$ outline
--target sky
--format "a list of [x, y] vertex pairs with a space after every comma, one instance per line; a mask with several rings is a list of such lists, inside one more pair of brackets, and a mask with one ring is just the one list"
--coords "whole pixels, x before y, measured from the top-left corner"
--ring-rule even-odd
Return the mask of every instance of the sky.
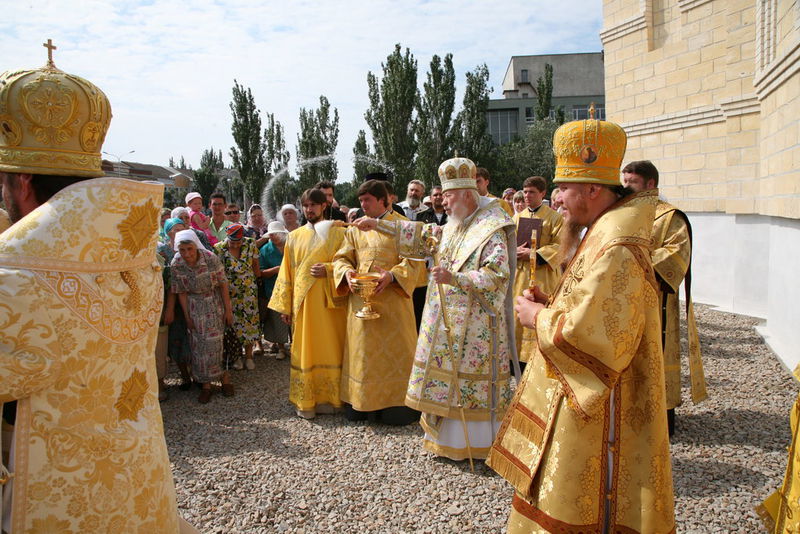
[[382, 74], [381, 64], [397, 43], [409, 48], [418, 62], [418, 85], [422, 88], [432, 55], [452, 53], [457, 77], [457, 111], [463, 94], [465, 73], [486, 62], [494, 98], [502, 98], [502, 80], [511, 56], [601, 51], [602, 2], [598, 0], [518, 0], [480, 1], [456, 0], [285, 1], [211, 0], [172, 1], [144, 0], [0, 0], [4, 15], [0, 21], [0, 71], [44, 66], [48, 55], [41, 43], [53, 39], [55, 63], [61, 70], [84, 77], [100, 87], [111, 101], [113, 119], [103, 149], [116, 159], [166, 165], [171, 155], [177, 160], [182, 155], [195, 169], [205, 148], [221, 149], [227, 166], [231, 164], [231, 91], [235, 80], [251, 89], [262, 115], [272, 112], [285, 128], [294, 170], [300, 108], [317, 108], [320, 95], [325, 95], [341, 115], [338, 153], [339, 181], [352, 179], [352, 149], [360, 128], [370, 133], [363, 116], [368, 106], [367, 73]]

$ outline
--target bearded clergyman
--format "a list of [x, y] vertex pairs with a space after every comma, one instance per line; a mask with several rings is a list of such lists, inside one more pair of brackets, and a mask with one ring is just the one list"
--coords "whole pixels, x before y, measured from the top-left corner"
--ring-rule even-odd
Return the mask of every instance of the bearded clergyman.
[[111, 118], [110, 104], [104, 93], [91, 82], [57, 69], [52, 59], [53, 44], [48, 40], [49, 62], [41, 69], [7, 71], [0, 76], [0, 177], [3, 200], [13, 223], [0, 237], [0, 403], [16, 402], [16, 410], [4, 410], [4, 419], [14, 419], [14, 436], [8, 460], [13, 477], [1, 476], [3, 532], [116, 533], [176, 533], [183, 529], [177, 513], [176, 497], [160, 411], [154, 351], [163, 297], [161, 268], [155, 254], [164, 185], [103, 177], [101, 149]]
[[476, 183], [476, 167], [470, 159], [457, 157], [444, 162], [438, 169], [448, 221], [444, 226], [405, 221], [387, 221], [364, 218], [356, 222], [361, 230], [376, 230], [395, 237], [400, 255], [420, 259], [432, 255], [437, 263], [431, 270], [426, 302], [405, 401], [406, 405], [422, 412], [421, 424], [425, 432], [423, 447], [435, 454], [457, 460], [485, 458], [511, 397], [509, 382], [509, 361], [516, 358], [512, 312], [512, 278], [515, 267], [515, 240], [514, 223], [496, 199], [478, 195]]
[[535, 289], [517, 298], [516, 309], [522, 326], [536, 330], [537, 343], [486, 463], [512, 484], [515, 490], [508, 532], [675, 533], [673, 490], [666, 416], [658, 286], [650, 258], [651, 237], [658, 198], [657, 190], [634, 193], [620, 185], [619, 169], [626, 147], [626, 134], [617, 124], [592, 119], [564, 124], [554, 134], [554, 150], [557, 160], [555, 176], [563, 203], [564, 226], [561, 233], [561, 250], [567, 263], [563, 276], [551, 296]]
[[[662, 325], [661, 331], [664, 361], [667, 415], [669, 434], [673, 436], [675, 429], [675, 407], [682, 405], [681, 390], [681, 358], [679, 289], [683, 282], [685, 296], [686, 324], [688, 337], [690, 382], [692, 401], [698, 403], [707, 398], [707, 392], [700, 350], [700, 346], [691, 294], [692, 229], [687, 214], [661, 199], [657, 205], [653, 233], [653, 248], [651, 254], [655, 274], [660, 286], [659, 294]], [[631, 162], [622, 169], [622, 180], [625, 186], [637, 192], [656, 189], [659, 181], [659, 172], [652, 162], [644, 160]]]

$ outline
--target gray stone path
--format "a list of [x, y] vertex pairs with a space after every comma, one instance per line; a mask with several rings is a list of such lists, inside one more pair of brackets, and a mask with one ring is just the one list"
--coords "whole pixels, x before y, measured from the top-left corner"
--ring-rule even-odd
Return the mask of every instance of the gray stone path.
[[[479, 462], [473, 475], [467, 464], [438, 459], [420, 449], [421, 431], [417, 425], [401, 428], [347, 422], [340, 416], [320, 416], [311, 422], [296, 418], [287, 400], [289, 362], [260, 357], [255, 371], [235, 371], [236, 397], [215, 396], [207, 406], [196, 403], [197, 391], [185, 392], [170, 388], [170, 399], [161, 405], [182, 515], [205, 533], [316, 532], [442, 532], [503, 533], [510, 503], [511, 487]], [[799, 388], [752, 328], [756, 320], [698, 306], [697, 312], [710, 398], [696, 407], [690, 401], [678, 409], [678, 425], [672, 448], [678, 532], [759, 532], [763, 530], [752, 508], [780, 483], [785, 466], [789, 435], [788, 412]]]

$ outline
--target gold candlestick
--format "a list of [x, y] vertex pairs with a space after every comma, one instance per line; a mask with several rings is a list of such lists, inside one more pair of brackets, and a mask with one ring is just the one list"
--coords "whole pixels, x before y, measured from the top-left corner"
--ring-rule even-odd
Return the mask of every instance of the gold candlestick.
[[538, 243], [537, 242], [537, 233], [535, 229], [531, 232], [530, 249], [530, 273], [529, 290], [532, 292], [536, 284], [536, 269], [537, 265], [536, 252]]

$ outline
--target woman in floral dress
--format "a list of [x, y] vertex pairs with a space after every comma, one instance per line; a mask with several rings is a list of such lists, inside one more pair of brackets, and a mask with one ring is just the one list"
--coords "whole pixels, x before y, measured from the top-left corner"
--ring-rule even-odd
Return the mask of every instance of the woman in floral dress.
[[228, 371], [222, 368], [224, 325], [233, 323], [231, 304], [228, 291], [228, 284], [223, 267], [216, 256], [202, 247], [195, 233], [191, 230], [182, 230], [175, 235], [175, 249], [179, 254], [174, 257], [171, 264], [171, 291], [177, 295], [187, 324], [192, 355], [191, 362], [192, 373], [194, 380], [203, 386], [198, 400], [201, 404], [209, 402], [212, 395], [211, 382], [221, 379], [223, 395], [231, 396], [235, 393]]
[[230, 284], [230, 296], [233, 313], [233, 325], [225, 332], [225, 346], [224, 350], [226, 363], [234, 363], [234, 368], [241, 369], [242, 365], [240, 359], [243, 345], [245, 354], [245, 366], [250, 370], [255, 368], [253, 357], [253, 344], [259, 339], [259, 322], [256, 280], [260, 277], [258, 250], [253, 239], [244, 237], [244, 226], [238, 223], [228, 226], [226, 230], [227, 236], [226, 240], [214, 246], [215, 251], [221, 261]]

